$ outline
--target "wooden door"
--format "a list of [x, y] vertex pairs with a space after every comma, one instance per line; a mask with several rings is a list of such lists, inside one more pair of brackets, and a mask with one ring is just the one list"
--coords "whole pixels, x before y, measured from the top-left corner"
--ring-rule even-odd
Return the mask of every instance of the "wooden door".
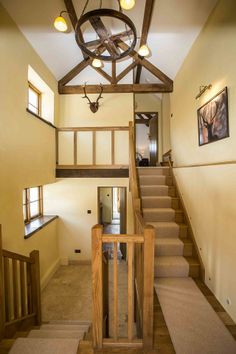
[[157, 114], [156, 116], [151, 118], [149, 121], [149, 136], [150, 142], [149, 146], [150, 156], [150, 166], [156, 166], [156, 165], [158, 161], [158, 119]]

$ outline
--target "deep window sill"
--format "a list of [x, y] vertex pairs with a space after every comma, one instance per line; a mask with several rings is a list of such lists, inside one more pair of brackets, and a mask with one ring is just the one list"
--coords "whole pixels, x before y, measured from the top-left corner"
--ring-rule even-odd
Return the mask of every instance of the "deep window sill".
[[29, 108], [26, 108], [26, 111], [41, 121], [50, 126], [54, 128], [55, 130], [56, 128], [56, 126], [55, 126], [50, 122], [43, 118], [38, 115], [30, 110]]
[[30, 222], [29, 224], [25, 225], [25, 233], [24, 238], [27, 239], [32, 236], [32, 235], [45, 227], [46, 225], [50, 223], [58, 217], [57, 215], [44, 215]]

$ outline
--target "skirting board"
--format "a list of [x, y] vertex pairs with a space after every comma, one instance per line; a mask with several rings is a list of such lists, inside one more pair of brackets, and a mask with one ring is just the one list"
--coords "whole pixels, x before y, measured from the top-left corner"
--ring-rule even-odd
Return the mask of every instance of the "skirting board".
[[43, 277], [42, 276], [41, 283], [41, 290], [43, 290], [47, 285], [53, 276], [60, 266], [60, 262], [61, 264], [59, 257], [52, 265]]

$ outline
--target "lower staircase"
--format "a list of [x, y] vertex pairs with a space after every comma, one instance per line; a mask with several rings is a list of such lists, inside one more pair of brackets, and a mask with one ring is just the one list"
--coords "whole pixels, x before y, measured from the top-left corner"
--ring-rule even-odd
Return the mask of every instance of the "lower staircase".
[[32, 329], [25, 338], [17, 338], [12, 347], [9, 353], [12, 354], [37, 354], [41, 353], [46, 354], [77, 354], [78, 352], [80, 341], [84, 340], [90, 328], [90, 323], [86, 322], [76, 321], [53, 321], [42, 325], [36, 329]]

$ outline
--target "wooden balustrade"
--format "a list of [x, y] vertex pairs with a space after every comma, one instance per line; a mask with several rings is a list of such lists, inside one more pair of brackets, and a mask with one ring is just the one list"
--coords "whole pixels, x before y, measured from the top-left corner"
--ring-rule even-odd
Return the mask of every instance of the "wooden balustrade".
[[[125, 346], [142, 346], [146, 350], [152, 349], [153, 345], [153, 298], [154, 276], [154, 244], [155, 232], [153, 227], [149, 225], [145, 225], [141, 210], [141, 201], [135, 159], [134, 137], [133, 124], [129, 124], [129, 178], [134, 218], [134, 234], [128, 235], [123, 235], [103, 234], [103, 226], [97, 225], [92, 228], [92, 273], [93, 295], [93, 345], [95, 349], [101, 349], [104, 345]], [[128, 315], [127, 338], [120, 338], [119, 331], [118, 282], [118, 262], [117, 255], [118, 243], [125, 243], [127, 246], [127, 258], [128, 280], [127, 287]], [[106, 288], [104, 285], [104, 278], [107, 279], [107, 274], [104, 270], [102, 249], [104, 243], [113, 243], [113, 303], [109, 313], [113, 312], [112, 334], [112, 338], [107, 338], [107, 334], [106, 325], [104, 319], [107, 314], [107, 307], [104, 307], [104, 299]], [[134, 321], [137, 329], [134, 332]], [[134, 336], [137, 332], [137, 337]]]
[[0, 310], [1, 314], [0, 319], [0, 338], [12, 336], [16, 330], [27, 325], [41, 325], [41, 308], [40, 285], [39, 258], [39, 251], [32, 251], [28, 257], [2, 249], [2, 245], [1, 228], [0, 229]]
[[[127, 140], [128, 136], [129, 127], [122, 126], [124, 127], [76, 127], [57, 128], [56, 135], [56, 157], [57, 169], [93, 169], [100, 168], [113, 169], [128, 168], [128, 161], [125, 161], [125, 153], [124, 156], [124, 162], [117, 162], [116, 150], [115, 146], [116, 142], [116, 132], [127, 132]], [[100, 132], [109, 132], [110, 146], [106, 151], [107, 157], [107, 163], [102, 163], [97, 160], [97, 155], [99, 151], [97, 146], [98, 142], [97, 135]], [[88, 154], [88, 160], [91, 160], [84, 164], [79, 161], [78, 152], [78, 147], [79, 141], [78, 134], [83, 132], [90, 132], [91, 134], [90, 138], [87, 142], [87, 146], [84, 146], [84, 150], [90, 151]], [[73, 154], [73, 156], [70, 163], [61, 163], [60, 148], [60, 134], [69, 132], [73, 134], [73, 141], [67, 143], [68, 146], [64, 146], [64, 149], [67, 151], [68, 155]], [[74, 145], [70, 148], [74, 151], [69, 151], [68, 145]], [[120, 145], [119, 149], [121, 152], [124, 146]], [[126, 155], [128, 156], [128, 151], [126, 151]], [[120, 160], [120, 157], [117, 159]]]

